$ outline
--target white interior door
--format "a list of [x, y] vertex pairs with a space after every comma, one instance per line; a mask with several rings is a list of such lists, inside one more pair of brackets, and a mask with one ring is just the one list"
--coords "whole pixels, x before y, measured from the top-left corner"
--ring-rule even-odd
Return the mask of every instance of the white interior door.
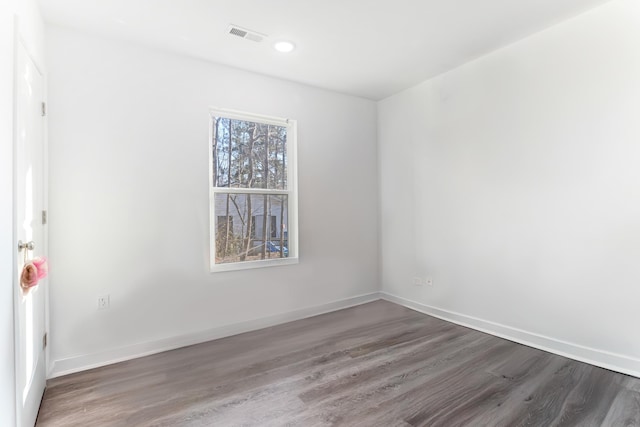
[[[16, 209], [15, 224], [16, 228], [17, 274], [14, 282], [15, 310], [17, 413], [18, 425], [32, 427], [35, 423], [46, 381], [44, 348], [45, 344], [45, 292], [43, 288], [47, 284], [42, 282], [27, 293], [21, 289], [19, 283], [26, 252], [27, 259], [43, 255], [45, 246], [43, 218], [42, 214], [44, 207], [44, 124], [42, 103], [44, 98], [43, 77], [28, 54], [22, 43], [17, 42], [16, 61], [16, 123], [15, 133]], [[18, 241], [33, 242], [33, 250], [18, 250]]]

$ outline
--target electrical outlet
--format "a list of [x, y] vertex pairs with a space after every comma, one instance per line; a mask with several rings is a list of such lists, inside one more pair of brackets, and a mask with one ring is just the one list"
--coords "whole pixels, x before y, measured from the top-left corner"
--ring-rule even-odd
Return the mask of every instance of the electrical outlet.
[[432, 278], [431, 279], [430, 277], [426, 279], [426, 285], [430, 287], [434, 287]]
[[413, 284], [416, 286], [422, 286], [423, 284], [422, 279], [419, 277], [414, 277], [413, 280]]
[[97, 306], [98, 310], [104, 310], [109, 308], [110, 304], [110, 296], [108, 295], [98, 296], [98, 301]]

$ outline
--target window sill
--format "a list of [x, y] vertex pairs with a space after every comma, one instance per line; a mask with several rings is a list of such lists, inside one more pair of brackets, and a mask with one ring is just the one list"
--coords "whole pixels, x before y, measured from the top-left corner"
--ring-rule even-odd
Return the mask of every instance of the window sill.
[[290, 258], [266, 260], [251, 261], [225, 264], [217, 264], [211, 265], [210, 270], [211, 273], [232, 271], [244, 270], [268, 267], [272, 267], [297, 264], [299, 263], [299, 258], [295, 257], [296, 258]]

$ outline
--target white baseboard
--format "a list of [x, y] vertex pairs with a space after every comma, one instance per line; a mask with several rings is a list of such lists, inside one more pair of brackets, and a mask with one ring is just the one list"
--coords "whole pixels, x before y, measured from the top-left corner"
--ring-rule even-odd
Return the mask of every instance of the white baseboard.
[[640, 378], [640, 359], [603, 350], [591, 348], [466, 315], [430, 306], [384, 292], [374, 292], [366, 294], [266, 317], [209, 329], [191, 334], [131, 345], [96, 353], [80, 355], [54, 361], [50, 366], [48, 378], [52, 378], [179, 348], [256, 330], [351, 307], [382, 299], [389, 301], [437, 318], [525, 345], [614, 371]]
[[183, 347], [243, 333], [322, 314], [351, 307], [378, 300], [381, 296], [377, 291], [373, 293], [352, 297], [315, 306], [278, 314], [266, 317], [218, 327], [186, 335], [167, 338], [159, 340], [140, 343], [96, 353], [86, 354], [53, 361], [50, 367], [48, 378], [52, 378], [154, 354]]
[[614, 371], [640, 378], [640, 359], [599, 349], [592, 348], [541, 335], [493, 322], [466, 315], [445, 310], [430, 306], [384, 292], [380, 292], [381, 298], [431, 316], [528, 346]]

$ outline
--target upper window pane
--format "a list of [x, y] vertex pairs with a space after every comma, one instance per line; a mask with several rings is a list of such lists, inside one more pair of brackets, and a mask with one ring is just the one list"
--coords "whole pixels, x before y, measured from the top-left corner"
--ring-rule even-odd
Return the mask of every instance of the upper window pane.
[[250, 121], [220, 117], [213, 117], [213, 187], [235, 188], [251, 188], [287, 190], [287, 127]]

